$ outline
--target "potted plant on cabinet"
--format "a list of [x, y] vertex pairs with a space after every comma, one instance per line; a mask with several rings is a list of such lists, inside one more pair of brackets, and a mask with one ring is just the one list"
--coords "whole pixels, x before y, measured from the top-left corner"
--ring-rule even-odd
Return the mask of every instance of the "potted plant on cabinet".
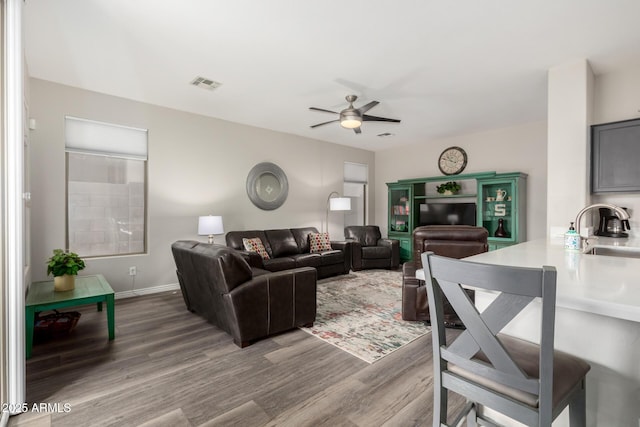
[[52, 255], [47, 262], [47, 275], [52, 274], [54, 277], [54, 291], [66, 291], [73, 290], [75, 286], [75, 277], [79, 271], [85, 269], [85, 263], [76, 253], [70, 252], [66, 252], [61, 249], [54, 249]]
[[439, 185], [436, 189], [439, 194], [448, 195], [453, 195], [458, 193], [461, 189], [461, 185], [454, 181], [450, 181], [443, 184]]

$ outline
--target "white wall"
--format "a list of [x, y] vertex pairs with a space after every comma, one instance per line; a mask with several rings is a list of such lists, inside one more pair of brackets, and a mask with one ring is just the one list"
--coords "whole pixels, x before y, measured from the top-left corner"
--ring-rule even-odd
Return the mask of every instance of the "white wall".
[[[616, 71], [594, 76], [587, 61], [581, 60], [553, 67], [549, 73], [549, 143], [548, 182], [550, 187], [558, 190], [556, 194], [550, 194], [547, 201], [549, 213], [554, 206], [556, 211], [563, 213], [555, 223], [550, 217], [547, 225], [564, 230], [568, 225], [558, 221], [569, 217], [572, 221], [580, 209], [592, 203], [604, 202], [627, 207], [632, 218], [630, 222], [634, 233], [640, 232], [639, 222], [634, 216], [640, 215], [640, 193], [608, 193], [597, 195], [590, 195], [590, 125], [632, 119], [640, 117], [640, 62], [630, 63]], [[583, 227], [590, 219], [592, 224], [597, 225], [599, 213], [595, 209], [590, 217], [583, 220]]]
[[[635, 63], [620, 71], [600, 75], [595, 77], [594, 99], [593, 124], [599, 124], [617, 121], [640, 118], [640, 64]], [[605, 202], [627, 207], [632, 218], [630, 222], [636, 234], [640, 228], [640, 193], [611, 193], [604, 195], [592, 195], [592, 202]]]
[[547, 129], [546, 122], [537, 122], [512, 127], [442, 139], [376, 152], [375, 199], [375, 216], [385, 236], [387, 232], [387, 188], [386, 183], [409, 178], [417, 178], [442, 175], [437, 165], [438, 156], [448, 146], [460, 146], [468, 153], [468, 163], [463, 173], [471, 173], [491, 171], [502, 172], [523, 172], [528, 174], [527, 185], [527, 240], [545, 237], [546, 217], [547, 180], [546, 175]]
[[[65, 193], [64, 116], [69, 115], [117, 124], [149, 129], [148, 198], [148, 255], [88, 259], [88, 267], [82, 274], [104, 274], [116, 292], [176, 283], [175, 267], [170, 250], [170, 244], [179, 239], [207, 240], [197, 235], [197, 217], [206, 214], [222, 215], [225, 231], [238, 230], [314, 226], [320, 229], [325, 217], [325, 203], [330, 191], [342, 192], [344, 161], [368, 164], [371, 193], [375, 195], [374, 172], [374, 152], [367, 151], [247, 126], [83, 90], [36, 79], [31, 79], [31, 116], [37, 119], [37, 129], [31, 132], [32, 240], [33, 280], [46, 280], [45, 261], [54, 248], [65, 248]], [[290, 187], [288, 198], [281, 208], [271, 211], [260, 210], [249, 201], [245, 187], [247, 174], [254, 165], [265, 161], [277, 163], [287, 175]], [[343, 238], [342, 214], [335, 212], [330, 215], [330, 234], [335, 241]], [[128, 276], [129, 266], [137, 266], [138, 275], [134, 277]], [[224, 236], [216, 236], [216, 243], [224, 243]], [[374, 197], [369, 208], [373, 210]]]

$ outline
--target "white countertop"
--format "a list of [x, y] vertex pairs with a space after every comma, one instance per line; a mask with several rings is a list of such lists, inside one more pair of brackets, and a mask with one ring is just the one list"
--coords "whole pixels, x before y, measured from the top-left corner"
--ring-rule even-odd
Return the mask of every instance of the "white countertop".
[[[563, 239], [555, 238], [530, 241], [494, 251], [473, 256], [465, 259], [476, 262], [529, 267], [554, 266], [557, 271], [557, 306], [631, 321], [640, 322], [640, 258], [584, 254], [577, 251], [565, 251]], [[589, 238], [589, 248], [612, 248], [640, 253], [640, 238]]]

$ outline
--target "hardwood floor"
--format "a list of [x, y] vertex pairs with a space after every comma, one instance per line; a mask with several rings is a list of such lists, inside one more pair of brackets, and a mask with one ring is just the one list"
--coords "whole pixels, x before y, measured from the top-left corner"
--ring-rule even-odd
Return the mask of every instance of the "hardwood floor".
[[[27, 363], [27, 399], [30, 409], [33, 404], [49, 403], [48, 412], [29, 412], [10, 418], [9, 426], [35, 427], [56, 426], [383, 426], [409, 426], [432, 425], [432, 357], [430, 333], [371, 365], [300, 330], [293, 330], [241, 349], [233, 344], [231, 337], [187, 310], [178, 291], [116, 301], [116, 340], [108, 342], [105, 312], [95, 312], [95, 305], [80, 308], [82, 316], [75, 330], [66, 338], [34, 344], [33, 356]], [[459, 396], [450, 396], [450, 407], [463, 405]]]

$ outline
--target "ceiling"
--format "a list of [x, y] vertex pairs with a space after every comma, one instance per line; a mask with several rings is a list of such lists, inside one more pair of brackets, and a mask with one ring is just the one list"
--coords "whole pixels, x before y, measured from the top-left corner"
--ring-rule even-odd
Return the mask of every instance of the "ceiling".
[[[548, 68], [586, 57], [597, 75], [640, 62], [639, 0], [438, 0], [357, 0], [345, 1], [255, 0], [26, 0], [24, 9], [26, 58], [30, 76], [81, 88], [268, 129], [375, 151], [467, 133], [545, 120]], [[345, 95], [358, 94], [357, 108], [374, 99], [381, 102], [367, 114], [402, 119], [400, 124], [364, 122], [360, 136], [334, 123], [311, 130], [310, 125], [334, 119], [333, 115], [307, 109], [311, 106], [339, 111], [347, 106]], [[223, 83], [212, 92], [189, 84], [198, 75]], [[376, 136], [387, 131], [395, 135], [387, 137]]]

